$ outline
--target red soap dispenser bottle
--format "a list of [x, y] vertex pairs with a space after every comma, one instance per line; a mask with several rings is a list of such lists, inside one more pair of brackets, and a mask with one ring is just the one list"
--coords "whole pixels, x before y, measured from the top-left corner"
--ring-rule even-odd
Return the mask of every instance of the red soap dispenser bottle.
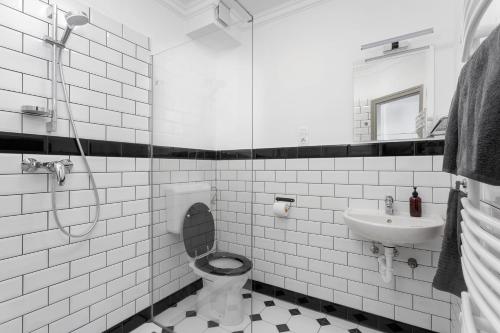
[[413, 217], [421, 217], [422, 215], [422, 200], [419, 196], [417, 191], [417, 187], [414, 187], [414, 191], [412, 194], [412, 198], [411, 196], [409, 200], [410, 208], [410, 215]]

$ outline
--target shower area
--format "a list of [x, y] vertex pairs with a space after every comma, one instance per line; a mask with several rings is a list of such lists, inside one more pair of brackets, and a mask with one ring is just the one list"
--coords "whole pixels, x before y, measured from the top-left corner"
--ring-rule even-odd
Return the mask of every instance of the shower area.
[[252, 296], [252, 185], [253, 17], [236, 1], [214, 4], [185, 22], [183, 40], [159, 52], [153, 51], [148, 37], [78, 1], [0, 1], [0, 16], [4, 18], [0, 43], [1, 72], [0, 95], [0, 225], [0, 332], [199, 332], [224, 330], [249, 332], [254, 303]]
[[188, 19], [185, 41], [152, 55], [153, 108], [152, 127], [152, 225], [151, 229], [152, 305], [152, 322], [166, 332], [202, 332], [251, 331], [250, 316], [254, 304], [251, 296], [252, 258], [252, 172], [253, 26], [253, 17], [237, 1], [224, 1]]

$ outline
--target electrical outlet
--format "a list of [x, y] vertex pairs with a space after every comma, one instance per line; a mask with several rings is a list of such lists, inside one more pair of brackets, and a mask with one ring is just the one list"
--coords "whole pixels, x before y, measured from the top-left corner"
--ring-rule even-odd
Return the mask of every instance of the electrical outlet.
[[309, 128], [307, 127], [299, 127], [297, 133], [297, 137], [298, 145], [301, 146], [309, 145]]

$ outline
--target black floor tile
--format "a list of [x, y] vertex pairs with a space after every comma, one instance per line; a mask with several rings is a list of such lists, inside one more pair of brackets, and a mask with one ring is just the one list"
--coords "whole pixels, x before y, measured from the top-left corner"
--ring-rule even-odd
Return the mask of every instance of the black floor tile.
[[258, 321], [262, 320], [262, 318], [260, 314], [253, 314], [249, 316], [251, 321]]
[[327, 318], [320, 318], [316, 320], [318, 321], [317, 322], [321, 325], [319, 326], [324, 326], [331, 325], [331, 324], [328, 320]]
[[186, 311], [186, 317], [193, 317], [197, 316], [197, 315], [196, 311]]
[[301, 311], [300, 313], [299, 309], [290, 309], [289, 311], [292, 316], [301, 315]]
[[276, 325], [276, 326], [278, 330], [278, 332], [286, 332], [290, 331], [287, 325], [285, 324], [279, 324], [281, 325]]
[[274, 301], [270, 300], [269, 301], [265, 301], [264, 303], [266, 307], [268, 307], [275, 306], [275, 305]]

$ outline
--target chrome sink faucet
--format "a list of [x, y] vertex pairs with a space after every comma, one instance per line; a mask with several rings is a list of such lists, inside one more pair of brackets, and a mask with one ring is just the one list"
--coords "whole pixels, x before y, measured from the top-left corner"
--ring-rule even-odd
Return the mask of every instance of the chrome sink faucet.
[[391, 196], [386, 196], [385, 201], [385, 213], [388, 215], [393, 215], [394, 213], [394, 198]]

